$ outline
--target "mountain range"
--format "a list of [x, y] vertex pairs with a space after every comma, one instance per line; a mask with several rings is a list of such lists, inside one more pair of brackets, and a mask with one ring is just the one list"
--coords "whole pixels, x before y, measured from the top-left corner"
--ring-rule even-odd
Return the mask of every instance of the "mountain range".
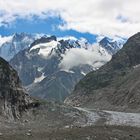
[[[120, 39], [110, 39], [106, 37], [102, 39], [102, 40], [95, 44], [90, 44], [84, 39], [79, 40], [74, 38], [58, 38], [55, 36], [40, 35], [38, 38], [35, 36], [27, 35], [23, 34], [16, 34], [16, 36], [21, 36], [17, 42], [23, 43], [22, 45], [19, 43], [18, 51], [13, 54], [13, 58], [9, 59], [7, 56], [6, 60], [8, 60], [13, 67], [17, 71], [22, 82], [25, 87], [30, 94], [36, 97], [54, 100], [63, 101], [66, 97], [70, 95], [75, 86], [79, 81], [82, 78], [91, 71], [96, 70], [110, 60], [113, 54], [114, 54], [121, 48], [125, 41], [126, 40]], [[14, 39], [12, 39], [11, 44], [9, 50], [9, 45], [7, 46], [7, 42], [3, 43], [1, 49], [3, 46], [10, 51], [14, 43], [12, 42]], [[23, 40], [25, 38], [30, 41], [25, 43]], [[24, 43], [24, 48], [21, 47]], [[15, 34], [14, 37], [15, 38]]]

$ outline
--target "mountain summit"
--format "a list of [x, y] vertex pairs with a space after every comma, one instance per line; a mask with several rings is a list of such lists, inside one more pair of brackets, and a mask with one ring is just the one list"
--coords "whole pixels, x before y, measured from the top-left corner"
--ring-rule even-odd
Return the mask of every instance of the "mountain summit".
[[99, 43], [99, 45], [106, 49], [108, 52], [108, 53], [112, 55], [116, 53], [122, 48], [124, 43], [125, 43], [126, 40], [124, 39], [119, 38], [113, 39], [107, 38], [109, 37], [104, 37]]

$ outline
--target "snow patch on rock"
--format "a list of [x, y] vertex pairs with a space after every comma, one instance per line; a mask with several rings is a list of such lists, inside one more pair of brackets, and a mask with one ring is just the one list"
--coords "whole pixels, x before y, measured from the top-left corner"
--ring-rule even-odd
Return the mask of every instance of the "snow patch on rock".
[[42, 81], [45, 77], [44, 72], [40, 77], [36, 77], [34, 81], [34, 83], [38, 83]]

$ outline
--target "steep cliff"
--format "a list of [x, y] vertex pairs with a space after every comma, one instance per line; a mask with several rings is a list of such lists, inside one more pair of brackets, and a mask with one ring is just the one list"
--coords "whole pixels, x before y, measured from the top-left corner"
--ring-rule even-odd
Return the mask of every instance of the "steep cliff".
[[9, 119], [13, 119], [18, 118], [20, 117], [22, 112], [29, 108], [33, 103], [33, 101], [24, 90], [21, 85], [21, 83], [18, 76], [16, 71], [9, 65], [9, 63], [4, 60], [5, 59], [0, 58], [0, 115], [5, 117]]

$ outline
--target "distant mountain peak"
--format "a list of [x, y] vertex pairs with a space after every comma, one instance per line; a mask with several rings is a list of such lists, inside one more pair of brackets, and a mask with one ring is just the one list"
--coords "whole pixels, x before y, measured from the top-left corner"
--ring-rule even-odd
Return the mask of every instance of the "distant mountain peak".
[[116, 38], [112, 39], [108, 37], [104, 37], [101, 41], [100, 39], [99, 45], [106, 49], [107, 50], [109, 54], [113, 55], [114, 54], [123, 47], [123, 44], [127, 41], [124, 39], [120, 38]]
[[107, 43], [111, 41], [111, 39], [107, 37], [104, 37], [100, 42], [100, 43], [105, 42]]
[[30, 47], [34, 46], [38, 44], [47, 43], [53, 41], [57, 41], [57, 40], [56, 36], [52, 35], [54, 36], [49, 36], [49, 37], [45, 35], [46, 36], [43, 36], [35, 40], [30, 46]]
[[30, 35], [32, 34], [22, 33], [15, 33], [15, 34], [9, 37], [4, 37], [1, 39], [0, 40], [2, 40], [0, 44], [1, 44], [0, 49], [0, 56], [8, 61], [14, 57], [18, 52], [25, 49], [29, 47], [31, 43], [35, 40], [35, 36]]

